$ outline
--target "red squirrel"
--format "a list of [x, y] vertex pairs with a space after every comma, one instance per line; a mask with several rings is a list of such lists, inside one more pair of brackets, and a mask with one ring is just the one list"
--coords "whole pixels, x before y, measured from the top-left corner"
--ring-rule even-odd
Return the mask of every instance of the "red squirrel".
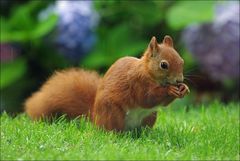
[[32, 119], [36, 119], [50, 117], [56, 114], [66, 114], [69, 118], [74, 118], [78, 116], [85, 116], [90, 118], [90, 120], [98, 126], [107, 130], [124, 131], [146, 126], [153, 127], [157, 117], [157, 110], [160, 106], [165, 106], [172, 102], [174, 99], [183, 97], [190, 92], [188, 86], [183, 83], [183, 67], [184, 61], [173, 47], [173, 39], [169, 36], [165, 36], [161, 44], [158, 43], [155, 37], [152, 38], [146, 50], [140, 59], [133, 57], [124, 57], [119, 59], [111, 66], [102, 78], [96, 72], [79, 69], [70, 69], [55, 73], [41, 88], [38, 92], [34, 93], [25, 103], [25, 111]]

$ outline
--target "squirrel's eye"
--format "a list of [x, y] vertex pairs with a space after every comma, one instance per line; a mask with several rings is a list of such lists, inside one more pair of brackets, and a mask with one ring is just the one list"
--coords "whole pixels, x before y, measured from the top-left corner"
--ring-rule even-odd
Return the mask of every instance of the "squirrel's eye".
[[162, 69], [166, 69], [164, 70], [168, 69], [168, 63], [166, 61], [162, 61], [160, 64], [160, 68]]

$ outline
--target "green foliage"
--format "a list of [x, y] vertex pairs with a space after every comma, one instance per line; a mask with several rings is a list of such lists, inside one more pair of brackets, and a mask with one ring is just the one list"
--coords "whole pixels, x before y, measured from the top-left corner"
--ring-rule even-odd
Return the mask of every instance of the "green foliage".
[[111, 29], [111, 32], [107, 32], [104, 28], [99, 33], [99, 37], [102, 38], [98, 40], [99, 42], [96, 47], [94, 51], [81, 63], [81, 65], [88, 68], [92, 68], [96, 69], [105, 66], [110, 66], [113, 62], [119, 58], [127, 55], [130, 56], [135, 56], [138, 54], [143, 52], [145, 46], [146, 47], [147, 42], [143, 40], [139, 40], [133, 37], [129, 30], [127, 25], [123, 24], [115, 27]]
[[93, 160], [184, 160], [239, 160], [239, 104], [232, 103], [225, 105], [215, 102], [207, 106], [190, 107], [188, 112], [186, 112], [186, 107], [172, 106], [167, 109], [160, 109], [157, 122], [153, 129], [143, 129], [140, 135], [134, 132], [127, 132], [122, 134], [118, 134], [97, 129], [90, 123], [82, 119], [78, 120], [79, 119], [68, 121], [65, 119], [61, 118], [51, 123], [41, 121], [33, 122], [24, 115], [20, 115], [14, 118], [9, 117], [6, 113], [1, 115], [1, 156], [0, 160]]
[[160, 22], [164, 17], [164, 8], [167, 7], [167, 6], [169, 2], [159, 1], [158, 2], [151, 0], [147, 1], [143, 1], [145, 2], [137, 1], [95, 1], [96, 10], [97, 9], [101, 16], [106, 22], [111, 23], [111, 25], [115, 25], [120, 24], [124, 22], [127, 22], [133, 26], [137, 27], [135, 28], [140, 28], [154, 26]]
[[1, 89], [8, 86], [9, 85], [13, 83], [17, 83], [15, 82], [22, 77], [26, 72], [27, 70], [27, 66], [26, 61], [22, 58], [20, 58], [8, 63], [1, 63], [1, 67], [0, 72], [1, 70], [0, 88]]
[[50, 32], [55, 26], [57, 21], [57, 16], [53, 15], [49, 16], [47, 20], [41, 22], [41, 21], [37, 20], [37, 15], [34, 15], [34, 12], [41, 6], [41, 2], [39, 1], [33, 1], [31, 2], [26, 4], [19, 7], [14, 11], [9, 19], [7, 19], [1, 16], [0, 22], [1, 24], [1, 32], [0, 41], [3, 42], [22, 42], [33, 41], [34, 39], [38, 39], [44, 36]]
[[213, 18], [213, 10], [214, 4], [217, 2], [211, 1], [178, 1], [175, 5], [171, 7], [169, 11], [167, 12], [166, 19], [171, 28], [178, 30], [183, 28], [192, 23], [201, 23], [211, 21]]
[[197, 64], [196, 60], [194, 58], [190, 53], [185, 50], [184, 49], [181, 55], [181, 56], [183, 59], [185, 63], [184, 68], [184, 69], [188, 70], [192, 70], [192, 69], [196, 68]]
[[[101, 22], [97, 32], [98, 38], [97, 44], [94, 50], [89, 55], [89, 56], [82, 60], [80, 64], [84, 67], [93, 69], [106, 68], [112, 64], [115, 60], [125, 55], [134, 56], [140, 56], [144, 51], [147, 46], [148, 42], [153, 35], [157, 36], [169, 34], [174, 37], [173, 30], [179, 30], [192, 23], [200, 23], [212, 20], [213, 16], [213, 7], [216, 2], [210, 1], [181, 1], [177, 2], [155, 1], [139, 2], [141, 1], [96, 1], [95, 6], [101, 17]], [[195, 63], [189, 53], [184, 52], [185, 64], [189, 67], [195, 66]], [[154, 27], [159, 26], [157, 29]], [[179, 42], [175, 42], [177, 45]]]
[[[111, 64], [119, 58], [125, 56], [138, 56], [142, 54], [146, 48], [150, 39], [152, 35], [149, 29], [155, 26], [163, 21], [165, 12], [164, 8], [166, 8], [168, 4], [167, 2], [161, 2], [149, 1], [145, 2], [135, 1], [95, 1], [95, 5], [101, 17], [101, 22], [98, 28], [97, 33], [98, 39], [96, 47], [85, 59], [80, 62], [81, 66], [94, 69], [105, 68], [109, 67]], [[154, 35], [158, 35], [159, 33], [155, 31]]]

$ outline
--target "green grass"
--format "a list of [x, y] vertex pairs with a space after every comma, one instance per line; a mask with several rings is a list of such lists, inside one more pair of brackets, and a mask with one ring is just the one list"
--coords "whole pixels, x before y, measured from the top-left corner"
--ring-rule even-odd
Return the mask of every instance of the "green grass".
[[234, 103], [225, 105], [215, 102], [207, 106], [190, 107], [187, 111], [185, 107], [171, 107], [159, 110], [159, 115], [158, 120], [153, 129], [144, 129], [139, 137], [133, 132], [118, 134], [97, 129], [90, 123], [83, 120], [77, 120], [67, 121], [64, 119], [60, 119], [52, 123], [42, 122], [32, 122], [28, 117], [23, 114], [13, 118], [10, 117], [5, 113], [1, 115], [1, 160], [28, 160], [32, 159], [45, 160], [75, 160], [99, 160], [113, 159], [121, 160], [126, 159], [145, 160], [188, 159], [186, 160], [195, 159], [214, 159], [239, 160], [239, 103]]

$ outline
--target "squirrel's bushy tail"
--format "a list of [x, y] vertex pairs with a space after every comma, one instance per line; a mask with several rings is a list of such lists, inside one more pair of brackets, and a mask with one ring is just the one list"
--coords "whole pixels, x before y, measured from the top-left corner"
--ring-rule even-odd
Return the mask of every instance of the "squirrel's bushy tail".
[[35, 93], [29, 98], [25, 101], [25, 110], [28, 115], [33, 119], [44, 118], [61, 114], [66, 114], [68, 117], [73, 118], [81, 115], [88, 116], [90, 115], [90, 111], [93, 106], [98, 84], [99, 84], [100, 79], [99, 75], [95, 72], [91, 71], [87, 71], [80, 69], [70, 69], [58, 72], [57, 72], [42, 86], [40, 90]]

